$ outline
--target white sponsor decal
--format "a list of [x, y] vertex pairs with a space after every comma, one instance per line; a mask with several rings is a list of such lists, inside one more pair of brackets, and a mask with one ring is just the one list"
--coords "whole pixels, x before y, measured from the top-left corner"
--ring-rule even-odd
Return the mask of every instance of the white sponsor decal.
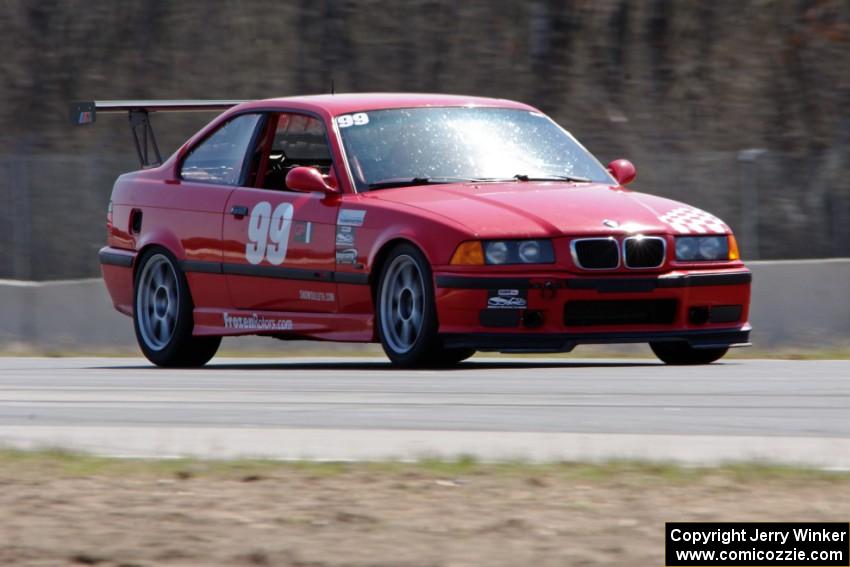
[[299, 290], [299, 296], [300, 300], [306, 301], [329, 302], [335, 302], [335, 293], [331, 292], [321, 292], [310, 290]]
[[338, 215], [337, 224], [344, 226], [362, 226], [366, 215], [366, 210], [340, 209]]
[[345, 246], [349, 246], [353, 245], [355, 240], [355, 236], [354, 227], [350, 226], [343, 226], [337, 226], [336, 237], [336, 245]]
[[490, 309], [525, 309], [527, 305], [526, 293], [518, 289], [499, 289], [489, 291], [487, 307]]
[[249, 316], [245, 316], [239, 315], [235, 316], [225, 312], [223, 315], [224, 324], [225, 328], [235, 329], [262, 330], [293, 330], [293, 321], [288, 319], [279, 319], [260, 316], [255, 313]]
[[659, 217], [659, 220], [669, 225], [680, 234], [688, 234], [725, 233], [726, 231], [722, 221], [718, 218], [704, 211], [690, 207], [680, 207], [670, 211]]
[[289, 236], [292, 223], [293, 207], [290, 203], [280, 203], [272, 212], [271, 203], [263, 201], [256, 204], [251, 212], [248, 229], [249, 240], [246, 244], [245, 253], [248, 262], [255, 265], [261, 263], [265, 257], [272, 265], [280, 265], [285, 259], [287, 253]]
[[488, 298], [488, 308], [499, 308], [522, 309], [527, 306], [527, 300], [521, 297], [508, 297], [497, 296]]
[[365, 113], [356, 113], [349, 115], [342, 115], [336, 118], [336, 121], [340, 128], [346, 128], [352, 126], [361, 126], [369, 123], [369, 116]]
[[336, 263], [341, 264], [352, 264], [356, 263], [357, 255], [358, 253], [356, 249], [350, 248], [351, 249], [339, 250], [336, 253]]

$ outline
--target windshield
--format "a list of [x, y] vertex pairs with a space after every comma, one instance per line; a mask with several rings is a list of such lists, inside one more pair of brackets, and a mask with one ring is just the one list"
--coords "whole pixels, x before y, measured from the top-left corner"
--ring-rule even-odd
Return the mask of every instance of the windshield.
[[590, 181], [611, 183], [612, 179], [599, 162], [563, 130], [545, 115], [527, 110], [473, 107], [439, 107], [394, 109], [347, 114], [336, 118], [346, 153], [358, 191], [385, 187], [468, 180], [527, 180], [544, 179]]

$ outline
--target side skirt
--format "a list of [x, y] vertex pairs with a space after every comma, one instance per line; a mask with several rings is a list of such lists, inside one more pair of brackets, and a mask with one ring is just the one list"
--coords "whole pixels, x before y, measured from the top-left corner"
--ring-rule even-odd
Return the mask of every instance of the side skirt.
[[193, 336], [230, 336], [261, 335], [294, 340], [324, 340], [346, 342], [373, 342], [373, 314], [312, 313], [209, 308], [196, 308], [193, 313], [195, 322]]

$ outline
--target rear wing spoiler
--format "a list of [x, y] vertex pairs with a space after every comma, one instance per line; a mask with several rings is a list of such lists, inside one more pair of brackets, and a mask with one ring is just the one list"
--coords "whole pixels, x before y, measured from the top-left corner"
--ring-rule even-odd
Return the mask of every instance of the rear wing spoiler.
[[162, 163], [162, 158], [154, 135], [149, 116], [150, 112], [220, 112], [246, 101], [240, 100], [117, 100], [113, 101], [87, 101], [75, 102], [70, 105], [70, 119], [73, 125], [85, 125], [94, 123], [98, 114], [128, 112], [131, 131], [140, 163], [142, 168], [156, 167]]

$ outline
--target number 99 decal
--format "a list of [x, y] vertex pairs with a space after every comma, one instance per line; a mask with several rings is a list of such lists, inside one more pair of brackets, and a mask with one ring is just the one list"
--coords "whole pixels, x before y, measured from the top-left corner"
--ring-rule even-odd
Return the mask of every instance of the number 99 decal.
[[289, 203], [281, 203], [272, 211], [270, 202], [259, 202], [253, 209], [250, 216], [248, 230], [248, 241], [245, 252], [247, 261], [252, 264], [260, 264], [264, 258], [274, 265], [282, 264], [286, 257], [294, 207]]
[[340, 115], [336, 120], [340, 128], [346, 128], [353, 125], [358, 126], [368, 124], [369, 118], [366, 113], [357, 113], [350, 115]]

